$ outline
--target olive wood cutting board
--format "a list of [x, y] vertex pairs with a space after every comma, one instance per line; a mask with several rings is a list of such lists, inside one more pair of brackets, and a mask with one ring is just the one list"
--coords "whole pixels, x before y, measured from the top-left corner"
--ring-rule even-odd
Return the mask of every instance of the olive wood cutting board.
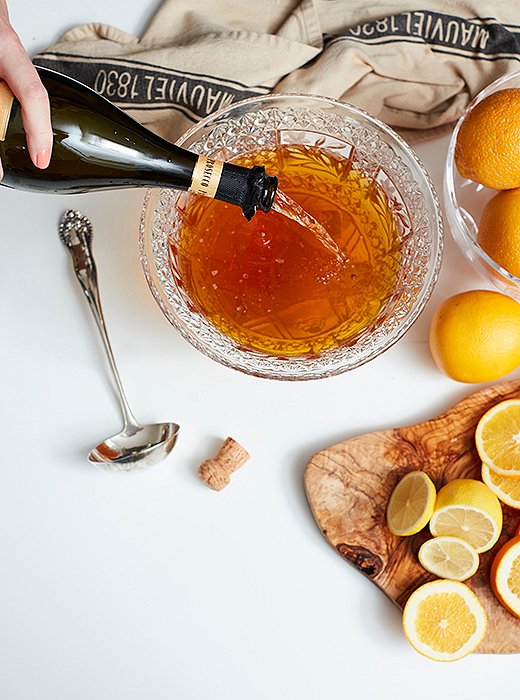
[[[437, 578], [424, 570], [418, 561], [417, 553], [422, 543], [430, 536], [428, 528], [411, 537], [399, 537], [392, 534], [386, 526], [385, 515], [388, 499], [397, 482], [408, 472], [420, 469], [429, 475], [438, 489], [449, 480], [463, 477], [480, 479], [481, 462], [475, 447], [474, 432], [480, 417], [491, 407], [502, 400], [520, 397], [520, 379], [489, 387], [471, 395], [438, 417], [413, 426], [369, 433], [337, 444], [314, 455], [305, 470], [305, 486], [307, 497], [318, 526], [329, 543], [341, 556], [380, 588], [401, 608], [414, 590], [424, 583]], [[490, 551], [480, 555], [479, 571], [466, 582], [478, 596], [488, 615], [487, 635], [477, 650], [483, 653], [520, 653], [520, 620], [509, 613], [496, 601], [489, 584], [489, 571], [493, 557], [504, 541], [512, 537], [520, 520], [520, 512], [502, 504], [504, 519], [503, 531], [499, 541]]]

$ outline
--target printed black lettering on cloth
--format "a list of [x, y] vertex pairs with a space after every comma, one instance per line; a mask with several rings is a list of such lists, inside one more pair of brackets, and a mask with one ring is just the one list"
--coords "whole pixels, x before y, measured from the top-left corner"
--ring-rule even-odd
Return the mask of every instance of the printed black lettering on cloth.
[[175, 140], [198, 119], [243, 99], [275, 91], [319, 94], [356, 104], [397, 129], [411, 142], [434, 136], [450, 128], [475, 94], [496, 78], [517, 68], [520, 60], [520, 3], [516, 0], [462, 0], [456, 3], [445, 0], [428, 0], [426, 8], [417, 2], [369, 3], [365, 0], [282, 0], [273, 4], [252, 0], [165, 0], [140, 39], [105, 24], [82, 25], [64, 34], [55, 45], [35, 57], [35, 63], [68, 74], [99, 92], [163, 137]]
[[430, 11], [401, 12], [403, 13], [348, 28], [345, 32], [326, 38], [325, 48], [338, 41], [350, 40], [362, 43], [390, 43], [396, 41], [403, 41], [411, 43], [428, 43], [436, 51], [471, 57], [472, 52], [479, 60], [490, 56], [492, 60], [518, 55], [520, 44], [520, 27], [506, 26], [492, 22], [492, 18], [470, 20]]
[[36, 61], [38, 65], [59, 71], [84, 83], [122, 108], [130, 106], [137, 109], [177, 109], [194, 122], [239, 100], [270, 92], [269, 88], [249, 88], [234, 81], [227, 81], [216, 77], [171, 70], [127, 59], [92, 59], [87, 56], [78, 56], [56, 53], [43, 54]]

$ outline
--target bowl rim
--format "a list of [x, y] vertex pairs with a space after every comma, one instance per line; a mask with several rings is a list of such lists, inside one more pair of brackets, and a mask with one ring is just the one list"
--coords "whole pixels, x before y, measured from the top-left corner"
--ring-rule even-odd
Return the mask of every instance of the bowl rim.
[[[146, 220], [153, 190], [148, 189], [145, 195], [140, 221], [139, 253], [144, 273], [153, 296], [170, 322], [185, 339], [198, 350], [220, 364], [253, 376], [284, 381], [297, 381], [318, 379], [337, 375], [352, 370], [377, 358], [389, 349], [402, 338], [421, 314], [431, 296], [439, 275], [443, 253], [443, 221], [440, 201], [430, 175], [420, 159], [407, 142], [393, 129], [366, 111], [347, 102], [311, 93], [294, 93], [279, 92], [254, 96], [231, 104], [209, 115], [195, 124], [180, 136], [175, 143], [181, 147], [202, 129], [237, 109], [265, 102], [275, 103], [284, 99], [310, 100], [349, 111], [354, 117], [358, 116], [386, 134], [404, 153], [408, 159], [407, 168], [416, 167], [423, 179], [429, 194], [429, 206], [433, 215], [429, 225], [434, 233], [431, 238], [429, 262], [422, 289], [416, 300], [413, 310], [399, 327], [394, 337], [387, 338], [382, 346], [377, 344], [369, 355], [352, 359], [348, 366], [338, 365], [321, 367], [302, 374], [293, 374], [282, 371], [283, 367], [267, 370], [260, 368], [253, 371], [240, 366], [226, 357], [218, 355], [200, 341], [193, 331], [185, 329], [182, 322], [176, 324], [174, 311], [162, 298], [150, 269], [146, 252]], [[310, 356], [289, 356], [280, 358], [266, 355], [272, 361], [278, 359], [290, 365], [304, 362]], [[242, 353], [252, 356], [262, 357], [264, 353], [242, 348], [230, 338], [222, 336]], [[411, 177], [417, 181], [417, 174], [412, 171]], [[330, 350], [315, 357], [325, 357]], [[396, 154], [401, 158], [402, 154], [396, 150]]]
[[[520, 289], [520, 278], [512, 274], [492, 259], [482, 248], [472, 234], [462, 215], [463, 209], [458, 202], [455, 186], [455, 176], [456, 168], [454, 155], [457, 137], [462, 123], [469, 112], [481, 101], [489, 95], [499, 90], [501, 86], [513, 79], [520, 79], [520, 69], [501, 76], [481, 90], [470, 102], [458, 120], [450, 137], [443, 179], [443, 193], [445, 201], [445, 208], [452, 236], [460, 247], [460, 242], [454, 230], [460, 235], [471, 251], [485, 262], [498, 276], [503, 278], [509, 285], [513, 284]], [[480, 189], [490, 189], [476, 183]]]

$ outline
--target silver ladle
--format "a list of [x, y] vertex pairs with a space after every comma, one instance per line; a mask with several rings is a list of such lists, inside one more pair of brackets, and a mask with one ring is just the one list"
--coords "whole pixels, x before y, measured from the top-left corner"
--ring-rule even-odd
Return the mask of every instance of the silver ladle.
[[141, 426], [135, 418], [127, 401], [113, 355], [106, 329], [100, 299], [97, 278], [97, 272], [91, 248], [92, 226], [87, 217], [77, 211], [69, 210], [62, 216], [59, 226], [59, 237], [71, 255], [76, 276], [82, 288], [95, 319], [102, 338], [116, 387], [124, 422], [123, 430], [97, 445], [88, 455], [89, 463], [111, 472], [128, 472], [147, 468], [159, 462], [169, 454], [175, 444], [180, 427], [174, 423], [163, 423]]

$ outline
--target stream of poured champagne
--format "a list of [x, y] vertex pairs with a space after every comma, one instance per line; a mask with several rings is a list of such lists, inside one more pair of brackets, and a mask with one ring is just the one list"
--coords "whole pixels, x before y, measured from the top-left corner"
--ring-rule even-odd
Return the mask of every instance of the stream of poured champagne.
[[309, 232], [314, 235], [319, 244], [326, 248], [341, 262], [345, 264], [349, 264], [349, 259], [339, 247], [323, 225], [321, 224], [295, 201], [278, 188], [272, 208], [275, 211], [299, 224]]

